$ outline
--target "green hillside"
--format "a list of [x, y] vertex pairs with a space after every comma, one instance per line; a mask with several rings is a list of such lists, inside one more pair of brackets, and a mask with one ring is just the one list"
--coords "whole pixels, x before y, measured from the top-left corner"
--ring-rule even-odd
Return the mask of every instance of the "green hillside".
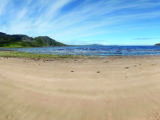
[[58, 42], [51, 38], [47, 36], [41, 36], [34, 38], [30, 37], [26, 35], [10, 35], [0, 32], [0, 47], [47, 47], [62, 46], [66, 46], [65, 44]]

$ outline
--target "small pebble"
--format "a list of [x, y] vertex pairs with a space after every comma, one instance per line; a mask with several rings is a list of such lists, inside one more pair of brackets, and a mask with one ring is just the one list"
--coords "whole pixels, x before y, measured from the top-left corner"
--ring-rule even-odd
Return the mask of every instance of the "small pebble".
[[100, 71], [97, 71], [97, 73], [100, 73]]
[[129, 67], [125, 67], [125, 69], [129, 69]]

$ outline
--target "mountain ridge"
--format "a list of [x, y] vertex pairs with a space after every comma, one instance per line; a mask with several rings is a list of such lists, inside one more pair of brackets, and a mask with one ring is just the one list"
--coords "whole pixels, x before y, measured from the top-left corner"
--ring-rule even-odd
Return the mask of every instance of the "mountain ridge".
[[34, 38], [27, 35], [19, 34], [14, 34], [12, 35], [1, 32], [0, 33], [0, 47], [47, 47], [62, 46], [66, 46], [66, 44], [64, 44], [53, 39], [47, 36], [42, 36], [34, 37]]

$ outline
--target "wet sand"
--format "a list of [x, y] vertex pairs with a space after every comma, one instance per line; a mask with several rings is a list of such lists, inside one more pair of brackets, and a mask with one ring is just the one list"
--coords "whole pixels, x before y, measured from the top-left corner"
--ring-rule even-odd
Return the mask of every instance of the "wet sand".
[[12, 58], [0, 58], [0, 120], [160, 120], [160, 56], [147, 56], [145, 57], [113, 57], [89, 59], [63, 59], [41, 60], [36, 60]]

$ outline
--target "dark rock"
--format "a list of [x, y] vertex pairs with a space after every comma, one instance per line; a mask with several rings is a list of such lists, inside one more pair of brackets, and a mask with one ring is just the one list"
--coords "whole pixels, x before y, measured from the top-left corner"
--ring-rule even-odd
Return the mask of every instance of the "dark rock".
[[129, 69], [129, 67], [125, 67], [125, 69]]
[[101, 71], [97, 71], [98, 75], [100, 72]]

